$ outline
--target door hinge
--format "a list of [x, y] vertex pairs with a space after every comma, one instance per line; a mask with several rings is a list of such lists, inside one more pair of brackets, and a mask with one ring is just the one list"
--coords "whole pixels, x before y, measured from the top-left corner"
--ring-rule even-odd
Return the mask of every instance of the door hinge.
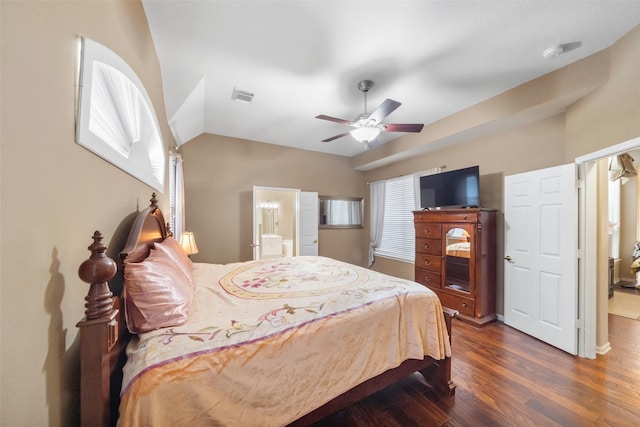
[[584, 256], [584, 250], [582, 249], [577, 249], [576, 254], [577, 259], [582, 259]]
[[576, 329], [578, 329], [580, 330], [584, 328], [584, 320], [582, 319], [576, 319]]
[[583, 189], [584, 187], [584, 180], [582, 179], [577, 179], [576, 182], [576, 188], [579, 189]]

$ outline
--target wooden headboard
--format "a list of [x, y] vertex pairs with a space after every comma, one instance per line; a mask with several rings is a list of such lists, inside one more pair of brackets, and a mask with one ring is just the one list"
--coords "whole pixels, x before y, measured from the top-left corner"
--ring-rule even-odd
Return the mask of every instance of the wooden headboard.
[[139, 262], [145, 259], [148, 255], [155, 242], [161, 241], [171, 234], [168, 230], [165, 220], [161, 211], [158, 207], [155, 192], [150, 200], [151, 204], [137, 216], [133, 224], [124, 248], [120, 254], [121, 261], [131, 262]]
[[122, 378], [122, 369], [126, 360], [125, 348], [131, 337], [126, 327], [121, 296], [114, 296], [109, 288], [108, 282], [115, 276], [118, 268], [122, 269], [125, 262], [140, 262], [147, 257], [154, 243], [161, 241], [171, 234], [168, 229], [154, 193], [150, 201], [151, 205], [138, 214], [133, 224], [118, 263], [105, 255], [107, 247], [101, 243], [103, 236], [98, 230], [93, 234], [93, 244], [87, 248], [92, 252], [90, 258], [83, 262], [79, 269], [79, 277], [91, 285], [85, 300], [85, 316], [77, 325], [80, 329], [81, 394], [81, 426], [115, 426], [118, 416]]

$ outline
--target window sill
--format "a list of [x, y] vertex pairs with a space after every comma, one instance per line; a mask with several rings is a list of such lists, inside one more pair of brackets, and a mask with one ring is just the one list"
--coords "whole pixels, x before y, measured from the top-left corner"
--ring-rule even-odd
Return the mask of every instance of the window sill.
[[379, 258], [378, 257], [409, 264], [415, 264], [415, 259], [411, 260], [409, 260], [384, 254], [374, 254], [375, 258]]

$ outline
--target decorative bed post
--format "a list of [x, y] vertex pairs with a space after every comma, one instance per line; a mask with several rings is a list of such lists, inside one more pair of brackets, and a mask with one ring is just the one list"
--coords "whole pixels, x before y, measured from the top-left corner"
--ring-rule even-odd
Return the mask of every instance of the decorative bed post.
[[93, 236], [94, 242], [88, 248], [91, 252], [90, 258], [83, 262], [79, 268], [79, 277], [91, 285], [88, 294], [85, 298], [85, 316], [76, 326], [80, 328], [81, 364], [81, 426], [110, 426], [117, 417], [117, 406], [114, 407], [114, 392], [116, 395], [115, 404], [120, 401], [117, 397], [119, 389], [114, 390], [111, 386], [114, 375], [121, 375], [122, 360], [110, 356], [118, 340], [123, 328], [122, 315], [119, 309], [119, 297], [114, 298], [107, 283], [116, 275], [117, 267], [115, 261], [105, 255], [107, 247], [101, 243], [103, 237], [97, 230]]

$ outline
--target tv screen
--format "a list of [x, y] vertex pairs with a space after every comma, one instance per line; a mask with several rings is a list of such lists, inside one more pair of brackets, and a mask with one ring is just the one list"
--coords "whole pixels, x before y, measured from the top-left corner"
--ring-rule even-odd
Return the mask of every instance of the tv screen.
[[444, 172], [432, 175], [422, 176], [420, 181], [421, 208], [426, 209], [449, 207], [479, 207], [479, 166], [474, 166], [468, 168]]

